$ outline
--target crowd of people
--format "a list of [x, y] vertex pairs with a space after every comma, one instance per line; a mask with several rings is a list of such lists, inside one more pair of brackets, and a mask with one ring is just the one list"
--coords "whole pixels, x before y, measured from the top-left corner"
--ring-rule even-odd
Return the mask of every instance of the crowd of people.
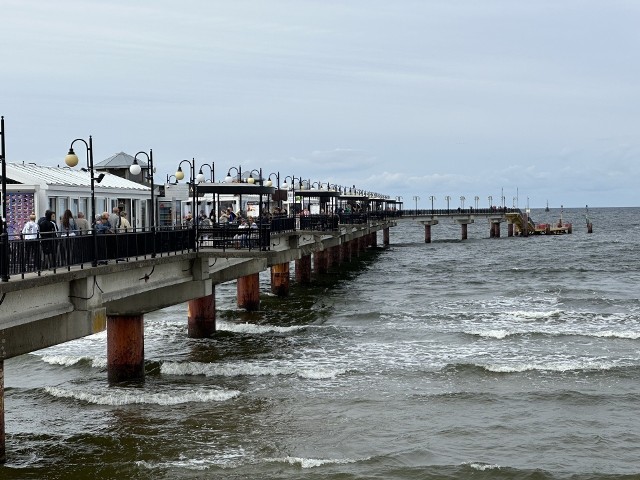
[[63, 215], [56, 221], [56, 212], [51, 210], [46, 210], [45, 214], [36, 222], [36, 216], [33, 212], [23, 227], [21, 233], [23, 239], [28, 240], [40, 238], [49, 238], [57, 236], [73, 236], [91, 233], [91, 229], [95, 226], [97, 233], [107, 233], [126, 232], [131, 230], [131, 225], [127, 218], [127, 213], [121, 210], [115, 206], [111, 214], [104, 212], [96, 216], [93, 227], [85, 217], [84, 213], [79, 211], [75, 218], [72, 212], [68, 209], [64, 211]]

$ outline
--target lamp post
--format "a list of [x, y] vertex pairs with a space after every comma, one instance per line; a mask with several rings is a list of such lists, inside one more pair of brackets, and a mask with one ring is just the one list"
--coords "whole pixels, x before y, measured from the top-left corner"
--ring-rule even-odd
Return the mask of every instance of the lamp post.
[[465, 196], [460, 196], [461, 205], [461, 209], [464, 210], [464, 204], [466, 199]]
[[[81, 138], [78, 138], [72, 141], [70, 145], [69, 151], [65, 158], [65, 164], [72, 168], [76, 166], [79, 162], [79, 160], [73, 149], [73, 145], [77, 142], [81, 142], [85, 145], [87, 153], [87, 160], [90, 176], [91, 204], [91, 219], [93, 243], [93, 253], [92, 266], [94, 267], [98, 265], [97, 252], [97, 232], [95, 222], [96, 211], [95, 210], [95, 183], [96, 179], [94, 175], [93, 155], [92, 136], [89, 136], [89, 140], [88, 142]], [[104, 174], [100, 174], [97, 180], [99, 184], [104, 176]]]
[[420, 199], [420, 197], [416, 195], [411, 198], [415, 201], [415, 215], [419, 214], [418, 213], [418, 202]]
[[451, 198], [448, 194], [445, 198], [445, 199], [447, 203], [447, 213], [449, 213], [450, 209], [450, 202]]
[[6, 282], [10, 280], [9, 271], [9, 243], [7, 225], [7, 209], [6, 186], [6, 163], [5, 140], [5, 134], [4, 115], [0, 119], [0, 149], [1, 169], [2, 181], [1, 185], [2, 207], [2, 222], [1, 226], [2, 244], [2, 272], [0, 272], [0, 278], [2, 282]]
[[[231, 172], [233, 169], [236, 173], [236, 182], [238, 183], [242, 183], [242, 170], [241, 165], [238, 167], [230, 167], [228, 171], [227, 175], [225, 178], [225, 182], [228, 183], [234, 183], [234, 177], [231, 176]], [[239, 210], [242, 211], [242, 194], [239, 194]]]
[[431, 201], [431, 213], [433, 216], [434, 204], [434, 200], [437, 198], [433, 195], [432, 195], [429, 197]]
[[475, 210], [479, 209], [478, 208], [479, 198], [480, 197], [476, 195], [474, 198], [475, 204]]
[[195, 160], [193, 157], [192, 160], [185, 159], [180, 162], [177, 170], [175, 176], [178, 181], [184, 179], [184, 173], [182, 170], [182, 164], [186, 162], [190, 168], [190, 180], [192, 191], [192, 226], [194, 233], [194, 249], [197, 250], [198, 248], [197, 237], [197, 224], [195, 210], [196, 210], [197, 194], [197, 186], [195, 176]]
[[139, 175], [141, 172], [141, 168], [137, 161], [137, 155], [144, 154], [147, 158], [148, 165], [145, 179], [150, 180], [151, 190], [151, 198], [150, 215], [151, 219], [150, 223], [150, 227], [152, 239], [152, 258], [155, 258], [156, 254], [156, 248], [155, 235], [156, 231], [155, 224], [155, 217], [154, 180], [153, 175], [154, 173], [152, 149], [151, 148], [148, 155], [145, 151], [140, 151], [135, 154], [133, 162], [129, 169], [132, 175]]
[[205, 178], [204, 174], [202, 170], [203, 167], [207, 167], [210, 171], [210, 179], [211, 183], [215, 183], [215, 178], [214, 180], [215, 174], [215, 165], [213, 161], [210, 165], [206, 163], [205, 163], [201, 165], [198, 173], [196, 177], [196, 182], [201, 183], [205, 182]]
[[490, 194], [488, 197], [489, 205], [489, 209], [491, 210], [493, 205], [492, 204], [493, 197]]
[[[169, 184], [177, 184], [177, 180], [175, 176], [176, 175], [171, 175], [167, 174], [166, 179], [166, 183]], [[175, 182], [171, 182], [171, 178], [172, 178], [176, 181]]]

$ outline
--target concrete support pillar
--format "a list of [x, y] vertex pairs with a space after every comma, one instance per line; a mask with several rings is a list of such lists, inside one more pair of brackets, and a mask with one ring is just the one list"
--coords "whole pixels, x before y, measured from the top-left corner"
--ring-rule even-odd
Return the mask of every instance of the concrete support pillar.
[[4, 404], [5, 406], [4, 397], [4, 360], [0, 359], [0, 463], [6, 463], [6, 444], [5, 423]]
[[495, 236], [495, 227], [493, 222], [491, 222], [489, 223], [490, 227], [490, 238], [494, 238]]
[[271, 292], [280, 297], [285, 297], [289, 295], [290, 279], [290, 273], [289, 262], [279, 264], [271, 266]]
[[508, 237], [513, 237], [514, 233], [514, 227], [513, 223], [508, 223]]
[[216, 318], [215, 303], [215, 287], [212, 286], [213, 292], [209, 295], [188, 301], [188, 336], [191, 338], [208, 338], [215, 332], [216, 328], [215, 322]]
[[108, 381], [113, 383], [144, 378], [144, 340], [143, 315], [122, 315], [118, 316], [107, 316], [107, 357]]
[[496, 222], [494, 225], [494, 238], [500, 238], [501, 234], [501, 226], [500, 222]]
[[328, 252], [325, 250], [314, 252], [314, 271], [318, 274], [324, 274], [328, 272]]
[[431, 243], [431, 225], [429, 224], [425, 224], [424, 227], [425, 243]]
[[522, 214], [522, 220], [523, 228], [522, 235], [523, 237], [527, 237], [529, 236], [528, 225], [528, 215], [526, 212]]
[[311, 281], [311, 255], [306, 255], [295, 261], [295, 276], [296, 282], [303, 284], [309, 284]]
[[238, 307], [243, 308], [249, 311], [258, 311], [260, 306], [259, 291], [259, 274], [255, 273], [237, 278], [237, 301]]
[[346, 242], [341, 245], [342, 251], [342, 258], [343, 262], [350, 262], [351, 260], [351, 253], [352, 255], [351, 248], [351, 242]]
[[461, 226], [461, 240], [467, 240], [468, 224], [464, 223], [462, 223]]
[[388, 247], [390, 244], [390, 229], [391, 228], [387, 227], [383, 229], [383, 245], [384, 247]]

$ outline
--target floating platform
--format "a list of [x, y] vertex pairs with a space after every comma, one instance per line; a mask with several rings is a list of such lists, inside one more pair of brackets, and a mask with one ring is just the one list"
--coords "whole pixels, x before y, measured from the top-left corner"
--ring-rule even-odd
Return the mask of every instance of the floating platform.
[[[506, 213], [505, 216], [509, 222], [515, 225], [516, 235], [522, 235], [526, 228], [527, 235], [551, 235], [572, 234], [572, 224], [560, 221], [554, 224], [535, 224], [526, 214], [514, 213]], [[525, 227], [525, 221], [527, 222]]]

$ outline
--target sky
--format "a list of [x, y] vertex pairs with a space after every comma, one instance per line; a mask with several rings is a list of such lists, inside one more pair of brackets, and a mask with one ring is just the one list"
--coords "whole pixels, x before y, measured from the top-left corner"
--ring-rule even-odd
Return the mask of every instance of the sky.
[[[132, 154], [153, 149], [156, 182], [163, 183], [183, 159], [195, 159], [196, 170], [203, 164], [213, 164], [217, 181], [232, 167], [280, 174], [281, 181], [292, 176], [399, 197], [410, 208], [445, 207], [449, 195], [451, 207], [489, 204], [526, 207], [640, 206], [637, 184], [640, 172], [640, 27], [640, 1], [545, 0], [529, 1], [507, 0], [181, 0], [0, 0], [0, 114], [5, 117], [6, 161], [62, 165], [72, 139], [92, 137], [95, 164], [121, 151]], [[75, 144], [79, 158], [87, 158], [80, 145]]]

